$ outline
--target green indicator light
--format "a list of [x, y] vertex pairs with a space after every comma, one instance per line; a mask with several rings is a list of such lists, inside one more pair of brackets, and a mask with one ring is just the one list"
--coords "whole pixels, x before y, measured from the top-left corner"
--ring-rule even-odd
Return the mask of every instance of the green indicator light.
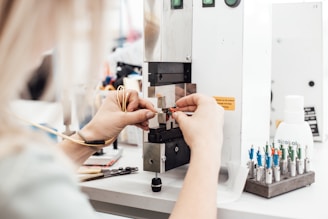
[[237, 7], [239, 5], [240, 1], [241, 0], [225, 0], [225, 2], [228, 6], [233, 7]]
[[206, 5], [210, 4], [210, 5], [214, 3], [214, 0], [203, 0], [203, 4], [207, 4]]
[[202, 0], [202, 6], [205, 7], [214, 7], [215, 5], [215, 0]]
[[183, 7], [183, 0], [171, 0], [171, 8], [174, 9], [182, 9]]

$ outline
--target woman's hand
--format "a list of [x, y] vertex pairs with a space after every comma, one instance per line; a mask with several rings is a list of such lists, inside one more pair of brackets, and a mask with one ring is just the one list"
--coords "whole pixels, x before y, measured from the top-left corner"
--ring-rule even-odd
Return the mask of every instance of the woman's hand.
[[[100, 108], [96, 114], [92, 119], [81, 131], [87, 140], [106, 140], [112, 138], [116, 138], [125, 126], [130, 125], [135, 125], [145, 130], [149, 130], [148, 124], [148, 120], [154, 117], [156, 111], [151, 103], [139, 97], [137, 92], [132, 90], [125, 91], [111, 91], [101, 105]], [[124, 106], [126, 102], [126, 112], [122, 111], [122, 109]], [[123, 100], [123, 96], [125, 96], [125, 103]]]
[[[139, 97], [136, 91], [129, 90], [127, 91], [111, 91], [101, 105], [97, 113], [88, 124], [84, 126], [80, 132], [81, 134], [75, 134], [70, 137], [82, 140], [81, 135], [83, 134], [84, 140], [92, 141], [93, 140], [111, 140], [108, 144], [112, 143], [125, 126], [130, 125], [136, 125], [147, 131], [148, 129], [148, 120], [154, 117], [156, 111], [151, 103]], [[59, 146], [74, 163], [78, 166], [82, 165], [84, 161], [98, 150], [106, 145], [99, 145], [99, 147], [88, 147], [66, 140], [59, 143]], [[122, 111], [123, 99], [124, 95], [126, 98], [126, 112]]]
[[[206, 96], [199, 94], [192, 94], [178, 100], [176, 103], [178, 110], [177, 112], [173, 113], [173, 118], [178, 122], [179, 126], [182, 131], [184, 138], [186, 142], [189, 146], [193, 154], [198, 154], [200, 155], [206, 153], [209, 157], [214, 156], [218, 157], [221, 152], [221, 148], [223, 137], [222, 128], [223, 130], [224, 116], [224, 110], [221, 106], [217, 104], [214, 98]], [[186, 115], [183, 111], [188, 112], [193, 112], [193, 115], [191, 116]]]

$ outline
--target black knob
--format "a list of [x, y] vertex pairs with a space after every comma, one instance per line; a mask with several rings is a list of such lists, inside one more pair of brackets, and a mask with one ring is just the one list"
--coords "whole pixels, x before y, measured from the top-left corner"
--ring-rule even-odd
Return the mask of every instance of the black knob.
[[161, 191], [162, 183], [160, 178], [153, 178], [152, 181], [151, 185], [153, 193], [154, 192], [159, 192]]
[[313, 87], [315, 84], [315, 82], [313, 81], [309, 81], [308, 85], [311, 87]]

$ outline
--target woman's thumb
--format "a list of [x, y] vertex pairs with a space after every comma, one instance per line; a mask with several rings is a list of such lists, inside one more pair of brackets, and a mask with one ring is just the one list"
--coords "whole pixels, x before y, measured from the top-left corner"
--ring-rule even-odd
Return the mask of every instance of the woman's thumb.
[[130, 112], [126, 113], [126, 115], [125, 120], [127, 124], [125, 125], [132, 125], [136, 124], [141, 123], [150, 119], [154, 117], [155, 115], [155, 113], [149, 110], [143, 109], [135, 111], [134, 112]]
[[188, 116], [184, 113], [180, 111], [177, 111], [173, 113], [173, 117], [176, 121], [181, 127], [181, 124], [185, 123], [185, 120], [188, 119]]

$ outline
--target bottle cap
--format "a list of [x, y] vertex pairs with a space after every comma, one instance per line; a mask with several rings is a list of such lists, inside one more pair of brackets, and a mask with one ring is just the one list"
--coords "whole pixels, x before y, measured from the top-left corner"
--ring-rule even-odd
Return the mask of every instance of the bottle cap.
[[295, 95], [289, 95], [285, 97], [285, 101], [284, 118], [284, 122], [289, 123], [300, 123], [304, 122], [304, 98], [303, 96]]

